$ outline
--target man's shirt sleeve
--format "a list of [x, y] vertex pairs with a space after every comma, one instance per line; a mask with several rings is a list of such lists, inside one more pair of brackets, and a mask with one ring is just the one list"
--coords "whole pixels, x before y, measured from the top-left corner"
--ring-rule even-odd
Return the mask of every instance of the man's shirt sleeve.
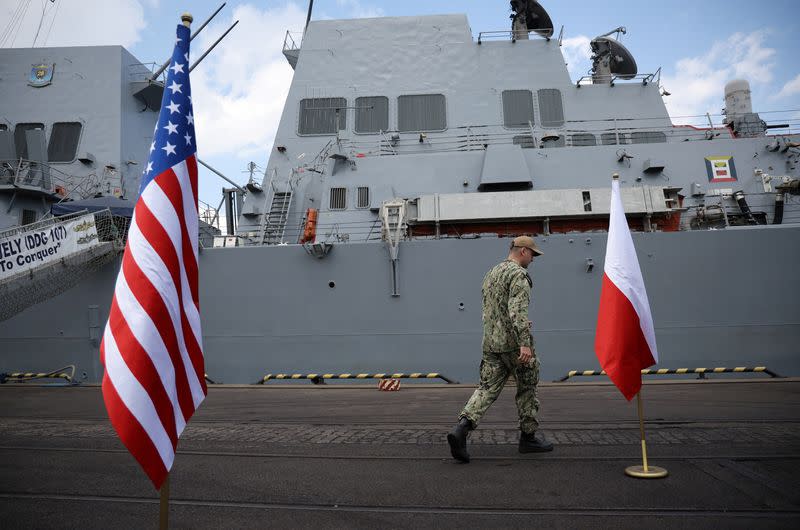
[[531, 336], [528, 321], [528, 310], [530, 299], [531, 286], [527, 274], [521, 273], [515, 275], [511, 282], [509, 287], [508, 310], [514, 335], [518, 345], [531, 347]]

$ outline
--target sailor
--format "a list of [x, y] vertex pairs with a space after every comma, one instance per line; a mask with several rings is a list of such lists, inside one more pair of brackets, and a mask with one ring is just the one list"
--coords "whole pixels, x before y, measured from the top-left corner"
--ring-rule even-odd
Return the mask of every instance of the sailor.
[[497, 398], [510, 375], [514, 374], [516, 381], [516, 402], [518, 410], [520, 432], [519, 453], [552, 451], [553, 445], [535, 432], [539, 426], [537, 418], [539, 403], [537, 396], [537, 387], [539, 376], [539, 361], [536, 355], [528, 313], [532, 283], [527, 269], [535, 257], [543, 254], [530, 236], [519, 236], [513, 240], [507, 259], [492, 268], [486, 275], [482, 285], [483, 353], [480, 368], [480, 383], [460, 414], [458, 423], [447, 436], [453, 458], [463, 462], [470, 462], [466, 442], [470, 431], [474, 430], [487, 410]]

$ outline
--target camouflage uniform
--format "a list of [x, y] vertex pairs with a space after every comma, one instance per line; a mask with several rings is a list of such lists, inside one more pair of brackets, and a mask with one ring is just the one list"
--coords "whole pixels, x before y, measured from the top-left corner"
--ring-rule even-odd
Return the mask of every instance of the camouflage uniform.
[[[485, 276], [482, 288], [483, 308], [483, 355], [480, 367], [480, 384], [465, 406], [459, 417], [469, 419], [476, 427], [484, 414], [499, 395], [507, 379], [513, 372], [517, 383], [516, 401], [519, 417], [519, 427], [523, 433], [533, 434], [538, 426], [537, 416], [539, 407], [537, 388], [539, 377], [539, 362], [536, 356], [528, 321], [528, 310], [532, 282], [525, 269], [513, 261], [506, 260], [492, 268]], [[520, 346], [530, 346], [533, 354], [531, 361], [523, 365], [518, 362]]]

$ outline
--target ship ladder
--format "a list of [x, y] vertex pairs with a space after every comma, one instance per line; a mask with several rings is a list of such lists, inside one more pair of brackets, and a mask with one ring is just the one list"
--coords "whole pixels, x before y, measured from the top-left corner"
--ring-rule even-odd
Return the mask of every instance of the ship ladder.
[[293, 193], [291, 189], [283, 192], [274, 191], [269, 212], [264, 214], [264, 218], [262, 221], [262, 229], [261, 244], [278, 243], [282, 243], [284, 239], [288, 216], [292, 200]]

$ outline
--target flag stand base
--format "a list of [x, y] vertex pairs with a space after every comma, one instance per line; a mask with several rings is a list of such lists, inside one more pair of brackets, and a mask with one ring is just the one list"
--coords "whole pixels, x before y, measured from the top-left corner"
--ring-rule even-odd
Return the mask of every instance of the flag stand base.
[[649, 479], [658, 478], [663, 478], [668, 475], [668, 471], [663, 468], [655, 466], [648, 466], [647, 470], [641, 465], [634, 465], [626, 468], [625, 471], [626, 475], [637, 478]]
[[636, 478], [648, 479], [663, 478], [669, 474], [666, 469], [656, 466], [652, 466], [648, 465], [647, 453], [644, 426], [644, 419], [642, 402], [640, 390], [637, 394], [637, 408], [639, 420], [641, 442], [642, 458], [642, 465], [629, 466], [625, 470], [626, 475]]

